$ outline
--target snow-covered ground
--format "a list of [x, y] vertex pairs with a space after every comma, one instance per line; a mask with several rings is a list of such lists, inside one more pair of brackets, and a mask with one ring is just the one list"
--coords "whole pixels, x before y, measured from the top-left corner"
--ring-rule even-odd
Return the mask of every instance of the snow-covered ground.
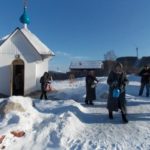
[[[76, 150], [150, 150], [150, 99], [145, 97], [145, 95], [142, 97], [137, 96], [139, 89], [139, 78], [134, 76], [129, 76], [130, 83], [127, 87], [127, 104], [129, 124], [123, 124], [121, 118], [120, 112], [114, 112], [114, 120], [109, 120], [108, 115], [107, 108], [106, 110], [107, 92], [108, 88], [106, 82], [107, 77], [100, 78], [100, 82], [97, 86], [97, 99], [94, 106], [88, 106], [84, 105], [85, 91], [85, 83], [84, 78], [76, 79], [75, 83], [69, 83], [69, 81], [56, 81], [52, 83], [53, 87], [58, 91], [49, 94], [49, 100], [45, 101], [46, 100], [32, 99], [29, 97], [17, 97], [13, 96], [6, 99], [0, 99], [0, 102], [4, 102], [4, 100], [8, 100], [8, 102], [12, 102], [20, 104], [23, 107], [24, 111], [7, 111], [5, 117], [0, 119], [0, 135], [6, 135], [3, 141], [0, 145], [0, 149], [13, 150]], [[14, 130], [20, 130], [25, 132], [25, 136], [19, 138], [14, 136], [10, 132]]]

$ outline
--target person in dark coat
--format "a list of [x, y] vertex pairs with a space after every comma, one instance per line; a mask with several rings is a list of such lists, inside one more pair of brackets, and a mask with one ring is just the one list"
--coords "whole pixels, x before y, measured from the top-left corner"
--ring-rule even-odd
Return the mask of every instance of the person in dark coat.
[[42, 99], [44, 95], [45, 100], [47, 100], [47, 96], [46, 93], [47, 93], [46, 89], [46, 85], [49, 81], [49, 73], [47, 72], [45, 72], [43, 76], [40, 78], [41, 88], [41, 94], [40, 99]]
[[150, 69], [146, 64], [143, 69], [140, 71], [139, 76], [141, 76], [141, 84], [139, 92], [139, 96], [142, 96], [145, 86], [146, 88], [146, 96], [149, 97], [150, 91]]
[[96, 91], [95, 86], [96, 88], [96, 83], [98, 82], [97, 78], [95, 76], [95, 72], [93, 71], [89, 71], [87, 76], [86, 77], [86, 93], [85, 104], [95, 105], [93, 104], [93, 100], [97, 99], [96, 98]]
[[[109, 86], [109, 93], [108, 97], [107, 106], [109, 114], [109, 118], [112, 119], [113, 119], [113, 111], [118, 111], [119, 108], [121, 110], [122, 118], [122, 119], [124, 123], [128, 123], [128, 121], [126, 117], [126, 106], [125, 91], [125, 87], [128, 82], [128, 80], [124, 71], [123, 72], [123, 67], [121, 63], [117, 63], [114, 68], [110, 73], [108, 77], [107, 82]], [[120, 91], [119, 96], [114, 98], [113, 95], [113, 90], [116, 88]]]

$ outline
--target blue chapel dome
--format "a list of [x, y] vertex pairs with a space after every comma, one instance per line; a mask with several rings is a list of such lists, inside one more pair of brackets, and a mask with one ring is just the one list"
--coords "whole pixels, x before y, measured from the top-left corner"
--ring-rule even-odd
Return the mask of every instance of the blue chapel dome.
[[24, 11], [20, 18], [20, 22], [24, 24], [28, 24], [27, 25], [30, 23], [30, 19], [28, 15], [27, 14], [27, 7], [24, 7]]

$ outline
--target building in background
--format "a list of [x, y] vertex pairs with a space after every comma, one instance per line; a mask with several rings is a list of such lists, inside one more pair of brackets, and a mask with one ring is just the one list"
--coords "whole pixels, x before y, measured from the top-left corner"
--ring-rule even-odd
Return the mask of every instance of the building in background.
[[139, 65], [139, 61], [138, 57], [130, 56], [126, 56], [122, 57], [119, 57], [115, 60], [118, 62], [122, 63], [124, 68], [128, 75], [129, 74], [136, 73], [138, 69]]
[[95, 61], [97, 60], [93, 60], [89, 61], [72, 61], [69, 68], [70, 70], [70, 74], [74, 74], [76, 78], [77, 77], [81, 77], [86, 75], [87, 73], [87, 71], [94, 70], [96, 74], [96, 76], [101, 76], [102, 74], [103, 66], [103, 62], [99, 60]]
[[142, 57], [139, 61], [139, 68], [143, 68], [143, 66], [148, 65], [150, 68], [150, 56], [144, 56], [146, 57]]

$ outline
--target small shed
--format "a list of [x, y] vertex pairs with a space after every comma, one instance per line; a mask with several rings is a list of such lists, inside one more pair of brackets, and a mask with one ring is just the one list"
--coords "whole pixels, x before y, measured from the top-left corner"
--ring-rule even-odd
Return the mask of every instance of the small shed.
[[20, 19], [20, 20], [23, 24], [23, 28], [21, 28], [17, 27], [12, 33], [0, 39], [0, 93], [7, 95], [25, 95], [37, 90], [39, 90], [40, 86], [40, 85], [39, 81], [44, 72], [48, 72], [48, 67], [49, 61], [54, 55], [54, 54], [44, 43], [40, 41], [41, 40], [26, 27], [29, 23], [29, 19], [26, 12], [26, 8], [25, 6], [23, 14]]

